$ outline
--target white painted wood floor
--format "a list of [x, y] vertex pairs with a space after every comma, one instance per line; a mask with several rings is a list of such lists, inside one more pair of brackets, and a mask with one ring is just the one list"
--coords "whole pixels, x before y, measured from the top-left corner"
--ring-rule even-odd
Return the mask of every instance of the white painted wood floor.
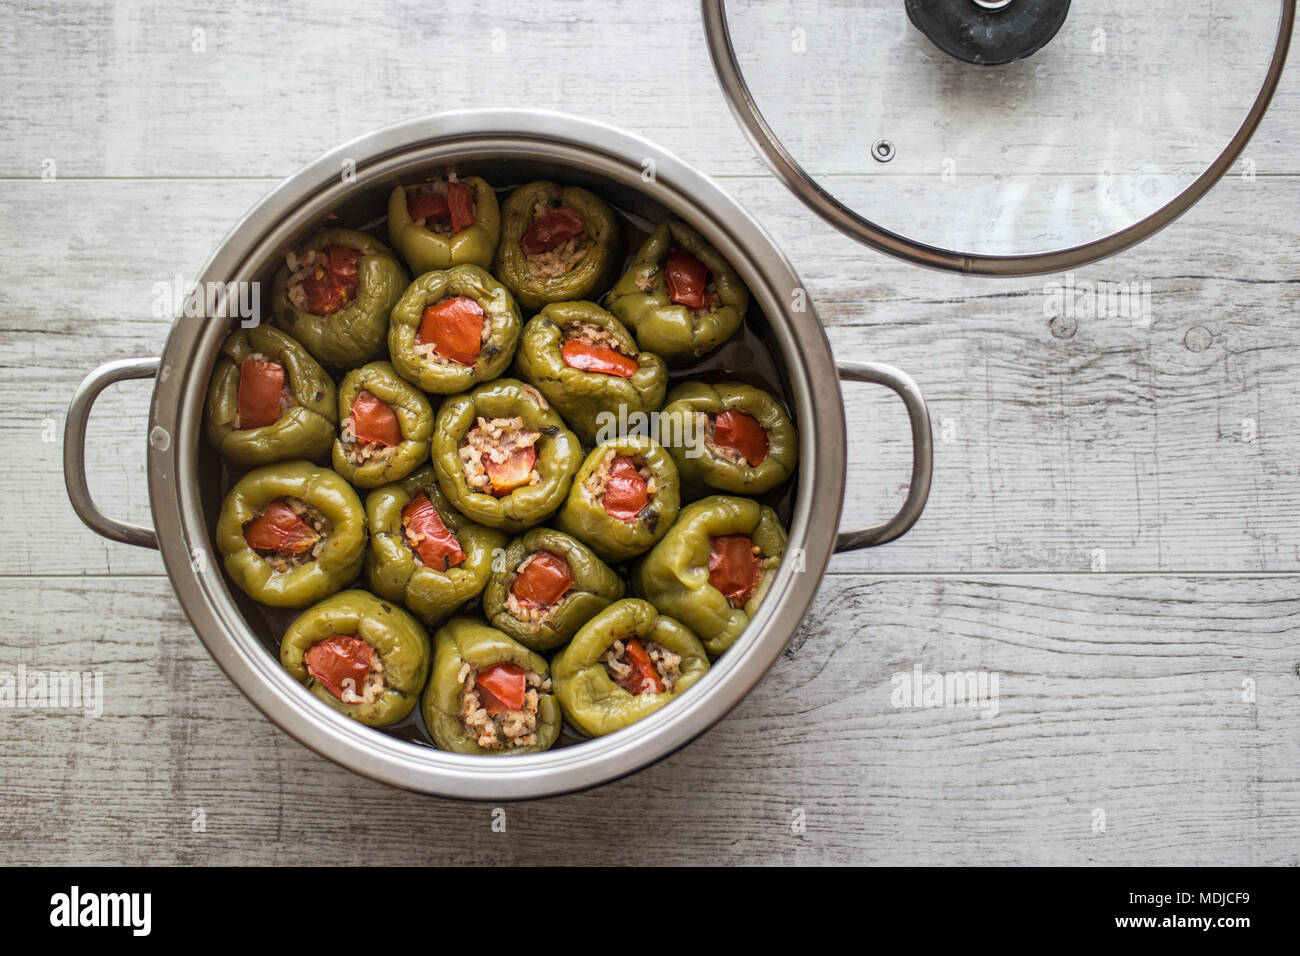
[[[1231, 176], [1177, 224], [1131, 252], [1077, 272], [1076, 280], [1150, 281], [1154, 321], [1146, 329], [1120, 319], [1079, 319], [1074, 330], [1043, 318], [1044, 279], [982, 281], [929, 273], [869, 253], [813, 218], [760, 164], [735, 126], [713, 78], [695, 4], [583, 3], [234, 4], [217, 14], [203, 3], [9, 4], [0, 46], [1, 397], [9, 410], [0, 530], [0, 668], [97, 669], [105, 675], [103, 717], [0, 709], [0, 852], [7, 863], [338, 863], [341, 845], [367, 845], [371, 862], [1217, 863], [1300, 864], [1300, 406], [1297, 401], [1300, 330], [1300, 84], [1289, 78], [1250, 148], [1255, 177]], [[930, 399], [938, 436], [934, 488], [925, 518], [902, 542], [835, 560], [815, 608], [782, 660], [734, 714], [683, 752], [636, 776], [585, 794], [507, 807], [506, 833], [491, 831], [491, 808], [392, 791], [312, 755], [259, 715], [220, 673], [186, 623], [156, 554], [104, 542], [79, 525], [64, 496], [61, 471], [62, 416], [77, 381], [101, 360], [159, 353], [169, 322], [150, 316], [155, 282], [193, 276], [228, 228], [281, 177], [325, 149], [380, 125], [440, 109], [494, 105], [546, 106], [607, 120], [649, 137], [719, 179], [782, 243], [804, 278], [840, 356], [888, 361], [912, 372]], [[900, 407], [860, 385], [845, 392], [854, 443], [845, 523], [862, 524], [893, 509], [906, 483], [908, 446]], [[92, 418], [90, 476], [101, 505], [115, 515], [148, 521], [143, 469], [148, 383], [113, 389]], [[1000, 673], [1000, 714], [891, 706], [891, 675], [920, 666], [929, 671], [982, 669]]]

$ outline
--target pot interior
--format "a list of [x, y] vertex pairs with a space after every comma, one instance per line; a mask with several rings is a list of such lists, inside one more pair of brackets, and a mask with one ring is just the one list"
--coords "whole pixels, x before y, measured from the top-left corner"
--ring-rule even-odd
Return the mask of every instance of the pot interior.
[[[270, 321], [272, 279], [289, 249], [312, 233], [329, 225], [359, 229], [388, 244], [386, 212], [389, 195], [398, 182], [411, 185], [454, 170], [459, 175], [478, 175], [495, 187], [501, 200], [516, 185], [543, 178], [586, 188], [605, 200], [616, 211], [623, 233], [624, 269], [642, 242], [657, 223], [679, 217], [656, 198], [653, 181], [639, 189], [592, 171], [558, 161], [507, 157], [488, 157], [447, 164], [429, 164], [405, 168], [401, 175], [359, 184], [333, 207], [334, 218], [319, 217], [303, 226], [284, 245], [266, 251], [262, 261], [252, 263], [244, 273], [260, 281], [262, 321]], [[798, 404], [788, 392], [787, 368], [769, 320], [757, 303], [752, 301], [743, 328], [720, 349], [695, 364], [671, 370], [670, 387], [685, 380], [734, 380], [762, 388], [781, 400], [802, 435]], [[212, 534], [225, 494], [241, 474], [225, 463], [207, 441], [201, 437], [196, 450], [199, 499], [212, 551], [217, 554]], [[225, 588], [271, 659], [278, 661], [281, 635], [299, 611], [264, 607], [247, 596], [223, 574]], [[801, 462], [795, 475], [781, 487], [757, 499], [776, 510], [786, 528], [790, 529], [800, 477], [812, 456], [805, 442], [801, 441]], [[416, 706], [402, 723], [372, 731], [433, 748]], [[580, 745], [585, 741], [566, 725], [556, 748]], [[212, 370], [221, 336], [208, 338], [207, 374]], [[477, 615], [481, 609], [477, 598], [463, 612]], [[429, 395], [435, 411], [443, 396]], [[364, 502], [368, 490], [356, 489]], [[753, 627], [740, 641], [752, 638]], [[526, 322], [531, 313], [520, 308]], [[363, 578], [355, 586], [366, 587]]]

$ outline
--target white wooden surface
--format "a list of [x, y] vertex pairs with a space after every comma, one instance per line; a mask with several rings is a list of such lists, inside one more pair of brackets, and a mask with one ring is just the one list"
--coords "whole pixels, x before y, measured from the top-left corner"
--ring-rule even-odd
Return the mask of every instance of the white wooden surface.
[[[0, 849], [6, 862], [340, 862], [339, 818], [385, 863], [557, 862], [1270, 863], [1300, 863], [1300, 515], [1296, 370], [1300, 352], [1300, 84], [1289, 78], [1249, 152], [1257, 175], [1227, 179], [1177, 225], [1130, 253], [1077, 272], [1076, 280], [1151, 282], [1153, 319], [1148, 328], [1117, 317], [1048, 322], [1043, 279], [982, 281], [927, 273], [870, 254], [814, 219], [761, 167], [736, 128], [714, 83], [694, 4], [529, 3], [385, 3], [357, 18], [356, 4], [234, 5], [220, 14], [196, 3], [10, 4], [0, 43], [0, 241], [5, 251], [0, 297], [0, 396], [9, 410], [0, 530], [0, 668], [100, 669], [107, 697], [102, 718], [0, 709]], [[842, 357], [886, 360], [912, 371], [931, 400], [938, 439], [934, 490], [924, 519], [904, 541], [835, 560], [816, 606], [782, 661], [731, 717], [683, 752], [636, 776], [589, 793], [506, 808], [506, 833], [492, 832], [491, 808], [403, 794], [357, 777], [306, 751], [261, 717], [222, 676], [186, 624], [156, 554], [102, 542], [76, 521], [62, 492], [60, 429], [67, 400], [82, 375], [99, 360], [158, 353], [168, 322], [151, 316], [154, 283], [193, 275], [226, 230], [276, 180], [324, 149], [381, 124], [440, 109], [514, 104], [554, 107], [614, 122], [650, 137], [716, 177], [770, 230], [796, 263]], [[908, 453], [901, 412], [888, 398], [856, 385], [845, 392], [855, 443], [845, 522], [866, 523], [901, 499]], [[90, 481], [107, 510], [147, 521], [142, 469], [148, 384], [110, 392], [92, 417]], [[1000, 673], [1000, 715], [989, 720], [963, 708], [894, 709], [890, 676], [920, 664], [926, 671], [986, 670]], [[433, 65], [452, 25], [477, 66], [471, 73]], [[899, 197], [931, 185], [921, 175], [895, 177]], [[192, 830], [195, 809], [205, 810], [206, 832]]]

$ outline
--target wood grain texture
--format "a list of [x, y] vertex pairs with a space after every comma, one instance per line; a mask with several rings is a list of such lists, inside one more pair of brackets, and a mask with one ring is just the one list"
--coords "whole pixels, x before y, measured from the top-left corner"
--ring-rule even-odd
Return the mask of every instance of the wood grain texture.
[[[0, 669], [99, 670], [105, 682], [103, 717], [0, 708], [0, 849], [9, 863], [339, 863], [358, 836], [385, 862], [400, 863], [1173, 863], [1300, 864], [1300, 500], [1296, 496], [1300, 425], [1295, 382], [1300, 318], [1300, 84], [1288, 76], [1243, 165], [1173, 227], [1127, 253], [1076, 272], [1073, 283], [1150, 283], [1150, 311], [1139, 320], [1090, 312], [1079, 294], [1074, 316], [1051, 317], [1055, 278], [979, 280], [926, 272], [869, 253], [812, 217], [762, 166], [734, 124], [715, 82], [693, 1], [674, 0], [649, 17], [640, 2], [446, 2], [432, 19], [426, 3], [390, 0], [365, 13], [335, 0], [292, 4], [102, 3], [54, 7], [11, 2], [0, 42], [0, 244], [0, 398], [11, 413], [0, 443], [12, 465], [1, 472]], [[76, 382], [99, 361], [160, 352], [170, 320], [153, 314], [155, 283], [192, 278], [231, 225], [283, 176], [329, 147], [385, 124], [446, 108], [505, 105], [564, 109], [633, 129], [715, 176], [766, 227], [796, 265], [840, 358], [888, 361], [912, 372], [930, 398], [937, 437], [935, 485], [924, 519], [899, 543], [835, 559], [812, 612], [773, 671], [731, 716], [687, 749], [635, 776], [589, 793], [506, 807], [507, 833], [491, 832], [491, 807], [425, 798], [366, 781], [303, 749], [255, 711], [217, 669], [184, 619], [156, 554], [103, 542], [78, 523], [61, 488], [62, 417]], [[1039, 144], [1003, 116], [983, 144], [962, 148], [955, 182], [917, 158], [954, 151], [951, 127], [910, 126], [897, 162], [885, 168], [829, 152], [845, 194], [869, 196], [882, 221], [928, 207], [924, 229], [952, 228], [944, 211], [1027, 170]], [[900, 406], [865, 385], [844, 391], [852, 442], [845, 523], [876, 521], [902, 499], [909, 453]], [[148, 383], [131, 383], [107, 392], [92, 417], [88, 460], [92, 490], [114, 516], [148, 521], [143, 469]], [[1163, 63], [1185, 101], [1249, 93], [1251, 56], [1232, 48], [1237, 24], [1216, 18], [1195, 37], [1212, 55]], [[1000, 712], [891, 706], [891, 677], [917, 667], [936, 672], [983, 670], [999, 674]], [[1119, 50], [1169, 12], [1168, 5], [1075, 0], [1079, 17], [1120, 22]], [[863, 108], [870, 116], [912, 117], [972, 95], [943, 85], [896, 90]], [[486, 69], [440, 70], [409, 48], [438, 45], [446, 23]], [[1045, 128], [1104, 89], [1104, 72], [1084, 72], [1041, 111]], [[795, 26], [787, 5], [747, 4], [781, 43]], [[1056, 175], [1086, 187], [1100, 161], [1090, 142]], [[361, 806], [371, 810], [346, 836], [323, 822]], [[1054, 223], [1026, 212], [1014, 229], [1045, 236]], [[1154, 143], [1186, 136], [1193, 125], [1147, 129]], [[812, 114], [794, 139], [816, 141], [826, 119]], [[553, 71], [556, 51], [597, 71]], [[194, 809], [206, 811], [207, 832], [192, 831]], [[1156, 178], [1192, 161], [1182, 152]], [[646, 834], [645, 818], [672, 822]]]
[[[0, 176], [39, 177], [45, 159], [54, 159], [63, 176], [157, 177], [285, 176], [323, 150], [389, 123], [447, 109], [525, 105], [573, 112], [635, 129], [713, 175], [755, 174], [764, 169], [732, 120], [716, 81], [695, 0], [667, 0], [650, 13], [636, 0], [577, 0], [560, 5], [544, 0], [457, 0], [440, 4], [437, 18], [418, 0], [390, 0], [362, 14], [344, 0], [268, 4], [244, 0], [216, 9], [196, 1], [126, 0], [57, 7], [21, 0], [8, 4], [10, 28], [0, 40], [0, 79], [6, 91]], [[1207, 113], [1210, 100], [1238, 102], [1258, 89], [1259, 53], [1239, 49], [1243, 32], [1210, 13], [1118, 0], [1082, 0], [1071, 15], [1080, 22], [1110, 26], [1112, 58], [1124, 63], [1165, 34], [1179, 33], [1172, 59], [1152, 60], [1152, 87]], [[842, 0], [815, 5], [832, 13], [804, 18], [786, 4], [744, 4], [759, 21], [748, 33], [786, 45], [795, 26], [811, 30], [808, 61], [848, 67], [865, 56], [875, 59], [906, 30], [901, 5], [875, 0], [874, 8], [893, 9], [889, 38], [849, 40], [838, 31], [834, 9], [861, 6]], [[1300, 126], [1300, 90], [1289, 84], [1249, 153], [1261, 172], [1300, 172], [1294, 146]], [[956, 149], [933, 148], [937, 178], [941, 159], [957, 153], [963, 174], [1003, 173], [1009, 164], [1030, 164], [1037, 145], [1011, 137]], [[1088, 67], [1067, 75], [1042, 126], [1083, 103], [1111, 98], [1113, 68]], [[964, 92], [956, 80], [931, 89], [920, 74], [917, 84], [888, 89], [888, 107], [899, 116], [933, 115], [936, 95], [955, 100]], [[1141, 135], [1190, 153], [1196, 121], [1183, 115], [1175, 132], [1154, 108]], [[474, 70], [439, 68], [418, 52], [448, 43], [477, 64]], [[904, 158], [929, 152], [934, 140], [920, 127], [917, 147], [896, 132]], [[880, 90], [846, 87], [869, 115]], [[833, 90], [840, 77], [830, 66], [815, 78]], [[926, 50], [919, 37], [910, 37], [901, 52]], [[593, 73], [557, 67], [557, 62], [591, 65]], [[990, 75], [980, 88], [1002, 84], [1006, 71]], [[806, 130], [815, 135], [822, 118], [810, 112]], [[1092, 165], [1063, 170], [1096, 173]], [[310, 67], [297, 51], [310, 51]]]
[[[385, 863], [677, 862], [1298, 863], [1296, 794], [1300, 778], [1300, 683], [1295, 676], [1300, 601], [1294, 577], [1160, 577], [1101, 575], [828, 577], [814, 611], [774, 670], [733, 714], [690, 747], [630, 779], [588, 793], [506, 807], [507, 833], [491, 832], [491, 807], [406, 794], [359, 778], [300, 747], [263, 719], [222, 676], [185, 623], [163, 578], [0, 581], [0, 622], [12, 637], [0, 666], [102, 671], [106, 706], [100, 719], [50, 712], [4, 714], [6, 757], [0, 769], [6, 800], [0, 831], [10, 862], [218, 863], [339, 863], [358, 840]], [[891, 676], [919, 666], [928, 671], [997, 671], [1000, 712], [990, 719], [964, 707], [897, 709], [891, 705]], [[206, 812], [206, 833], [191, 830], [196, 807]], [[1255, 681], [1256, 702], [1241, 699], [1245, 678]], [[804, 810], [806, 833], [791, 832], [796, 810]], [[34, 598], [44, 610], [36, 621], [22, 611]], [[1094, 810], [1105, 811], [1105, 831], [1093, 832]], [[326, 821], [347, 817], [347, 837]], [[652, 816], [662, 827], [632, 826]]]

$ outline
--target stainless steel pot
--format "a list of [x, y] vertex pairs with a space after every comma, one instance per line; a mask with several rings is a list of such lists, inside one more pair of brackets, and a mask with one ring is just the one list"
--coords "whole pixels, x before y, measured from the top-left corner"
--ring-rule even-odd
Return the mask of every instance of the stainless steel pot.
[[[446, 753], [361, 726], [319, 702], [281, 668], [240, 611], [213, 553], [209, 528], [218, 505], [213, 456], [199, 437], [207, 381], [229, 321], [177, 319], [161, 357], [121, 360], [97, 368], [81, 384], [69, 408], [64, 449], [65, 476], [71, 503], [86, 525], [111, 540], [160, 549], [174, 588], [198, 635], [225, 673], [266, 716], [309, 748], [361, 774], [400, 787], [454, 798], [503, 800], [541, 797], [591, 787], [641, 769], [688, 743], [724, 716], [755, 686], [788, 643], [812, 601], [832, 553], [884, 543], [906, 532], [919, 517], [929, 492], [932, 446], [928, 410], [915, 382], [897, 369], [872, 363], [835, 361], [813, 307], [794, 310], [802, 286], [791, 265], [762, 228], [708, 178], [645, 140], [590, 121], [548, 112], [503, 110], [449, 113], [392, 126], [348, 143], [301, 169], [268, 195], [228, 234], [197, 280], [201, 283], [253, 282], [268, 275], [284, 252], [336, 210], [349, 222], [380, 216], [392, 187], [449, 168], [504, 184], [545, 177], [590, 188], [624, 210], [652, 221], [677, 216], [695, 225], [737, 269], [753, 293], [750, 324], [775, 357], [800, 436], [800, 461], [786, 558], [761, 608], [743, 635], [688, 695], [618, 734], [539, 754], [494, 759]], [[837, 529], [845, 485], [846, 431], [838, 378], [884, 385], [900, 395], [909, 414], [914, 450], [910, 491], [899, 513], [879, 526], [851, 532]], [[84, 474], [85, 432], [91, 406], [103, 389], [117, 381], [156, 377], [150, 413], [147, 470], [154, 529], [129, 525], [102, 514], [93, 503]]]

